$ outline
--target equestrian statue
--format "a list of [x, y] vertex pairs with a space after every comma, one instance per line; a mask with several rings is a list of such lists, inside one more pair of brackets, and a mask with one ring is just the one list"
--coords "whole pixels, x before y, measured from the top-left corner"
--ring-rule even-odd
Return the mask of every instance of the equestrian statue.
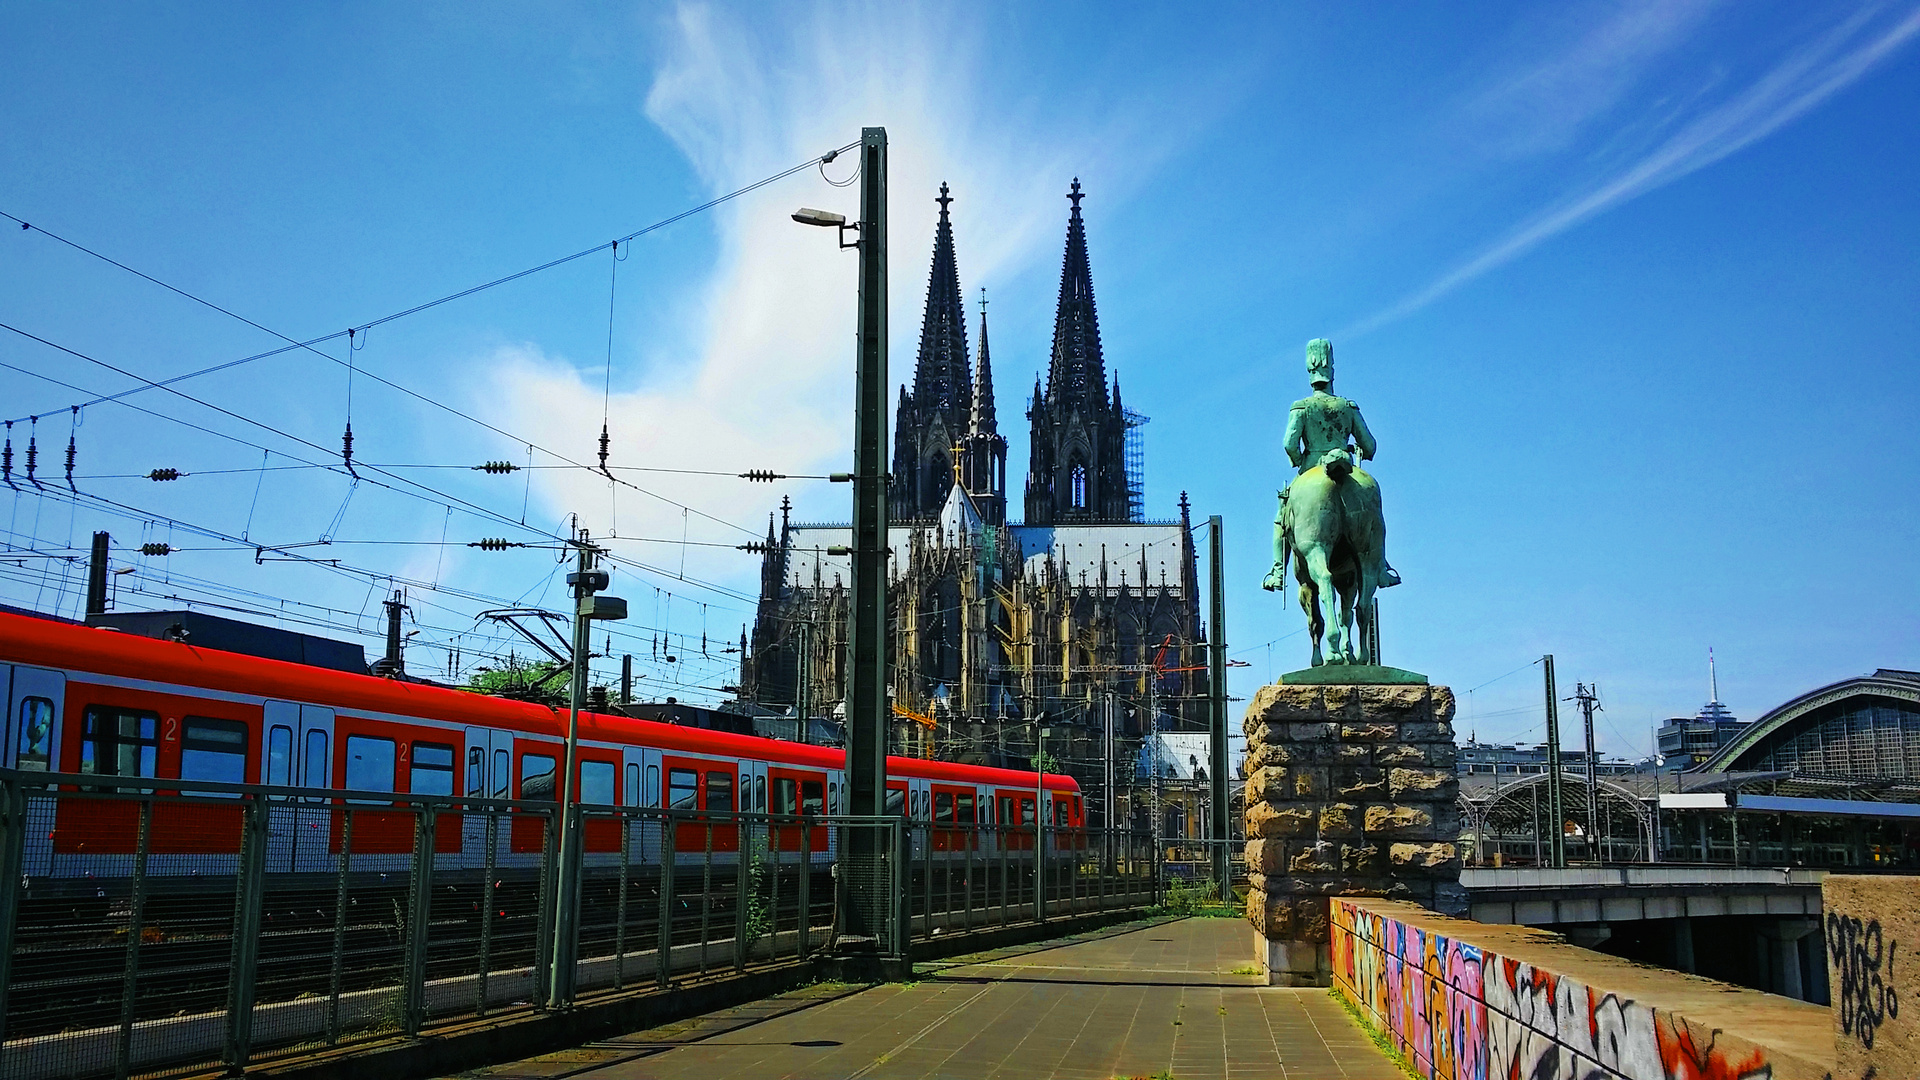
[[1372, 459], [1378, 447], [1354, 401], [1332, 394], [1333, 352], [1329, 339], [1308, 342], [1306, 363], [1313, 394], [1291, 405], [1283, 443], [1297, 474], [1280, 494], [1274, 529], [1274, 564], [1262, 583], [1266, 590], [1284, 590], [1288, 561], [1292, 557], [1301, 607], [1307, 615], [1312, 643], [1312, 665], [1380, 665], [1372, 644], [1375, 590], [1400, 584], [1400, 577], [1386, 561], [1384, 517], [1378, 484], [1358, 463]]

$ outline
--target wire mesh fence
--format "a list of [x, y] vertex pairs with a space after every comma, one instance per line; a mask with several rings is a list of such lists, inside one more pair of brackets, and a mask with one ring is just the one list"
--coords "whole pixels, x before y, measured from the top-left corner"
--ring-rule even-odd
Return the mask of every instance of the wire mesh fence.
[[[1151, 837], [1086, 830], [915, 822], [896, 817], [797, 816], [647, 807], [582, 806], [563, 818], [556, 803], [309, 789], [0, 771], [0, 1078], [161, 1076], [243, 1065], [261, 1055], [418, 1032], [436, 1022], [570, 1004], [582, 998], [797, 962], [847, 944], [851, 884], [873, 882], [886, 932], [867, 943], [881, 954], [903, 958], [916, 940], [1154, 903], [1161, 878]], [[576, 860], [572, 897], [561, 896], [561, 850]]]

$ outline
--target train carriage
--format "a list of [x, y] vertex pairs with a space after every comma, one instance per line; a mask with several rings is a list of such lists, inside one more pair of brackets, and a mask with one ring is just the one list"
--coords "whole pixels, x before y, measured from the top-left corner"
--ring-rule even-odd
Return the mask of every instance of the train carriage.
[[[380, 812], [382, 794], [447, 798], [432, 839], [437, 871], [534, 865], [551, 840], [546, 814], [510, 813], [506, 828], [488, 827], [486, 814], [457, 812], [460, 798], [553, 801], [564, 742], [566, 711], [443, 687], [232, 653], [45, 618], [0, 611], [0, 684], [6, 703], [0, 767], [26, 772], [153, 778], [153, 790], [172, 791], [200, 782], [265, 784], [286, 790], [268, 842], [269, 872], [329, 872], [349, 843], [358, 868], [403, 867], [414, 847], [412, 811]], [[842, 750], [587, 711], [581, 715], [576, 802], [607, 807], [662, 807], [698, 813], [678, 816], [671, 846], [681, 860], [737, 860], [742, 840], [736, 813], [823, 817], [846, 813]], [[954, 858], [996, 849], [1032, 851], [1036, 816], [1063, 833], [1083, 825], [1083, 803], [1072, 778], [899, 757], [889, 758], [885, 812], [913, 822], [916, 851]], [[29, 835], [25, 871], [36, 877], [75, 878], [120, 872], [138, 840], [135, 802], [62, 798], [50, 828]], [[150, 830], [153, 872], [237, 851], [239, 810], [208, 800], [156, 802]], [[658, 860], [661, 845], [603, 815], [592, 815], [582, 831], [588, 865], [618, 863], [622, 835], [634, 845], [628, 860]], [[798, 820], [767, 825], [771, 849], [832, 860], [833, 830]]]

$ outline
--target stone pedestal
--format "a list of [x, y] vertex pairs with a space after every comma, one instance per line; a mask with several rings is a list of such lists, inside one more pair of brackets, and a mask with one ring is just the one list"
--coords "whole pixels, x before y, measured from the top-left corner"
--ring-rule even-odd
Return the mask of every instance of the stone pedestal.
[[1444, 686], [1397, 684], [1293, 684], [1284, 682], [1264, 687], [1254, 696], [1243, 721], [1249, 752], [1246, 804], [1246, 857], [1252, 877], [1247, 912], [1255, 931], [1256, 955], [1274, 985], [1330, 985], [1328, 896], [1378, 896], [1413, 902], [1443, 914], [1464, 915], [1468, 896], [1459, 884], [1460, 856], [1452, 692]]

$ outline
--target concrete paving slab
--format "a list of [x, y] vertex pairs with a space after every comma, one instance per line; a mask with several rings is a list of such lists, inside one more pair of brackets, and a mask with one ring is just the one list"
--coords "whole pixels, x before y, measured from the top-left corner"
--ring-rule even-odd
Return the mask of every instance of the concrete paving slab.
[[1089, 1080], [1170, 1075], [1185, 1080], [1405, 1080], [1326, 990], [1267, 987], [1249, 958], [1244, 921], [1200, 918], [1121, 927], [1079, 940], [1005, 949], [917, 967], [918, 982], [872, 986], [821, 984], [671, 1026], [462, 1074], [466, 1080], [649, 1080], [653, 1078], [859, 1080], [913, 1080], [995, 1078]]

